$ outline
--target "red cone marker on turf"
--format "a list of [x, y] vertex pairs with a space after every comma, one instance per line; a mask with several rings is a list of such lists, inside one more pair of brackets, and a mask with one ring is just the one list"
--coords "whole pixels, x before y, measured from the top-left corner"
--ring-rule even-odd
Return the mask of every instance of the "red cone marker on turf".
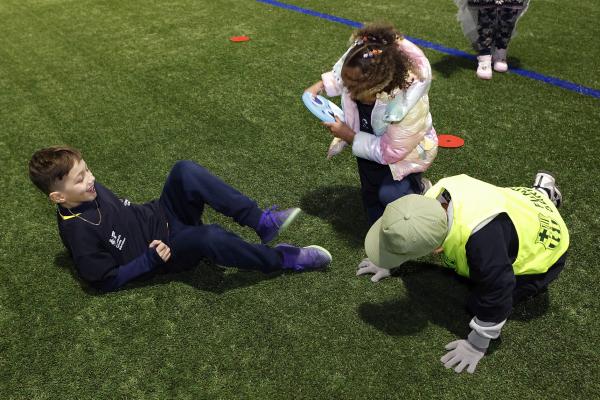
[[245, 36], [234, 36], [229, 38], [230, 41], [235, 42], [242, 42], [249, 41], [250, 39], [249, 37], [244, 35]]
[[464, 140], [461, 138], [453, 135], [441, 134], [443, 135], [438, 135], [438, 143], [439, 147], [448, 148], [455, 148], [462, 147], [464, 144]]

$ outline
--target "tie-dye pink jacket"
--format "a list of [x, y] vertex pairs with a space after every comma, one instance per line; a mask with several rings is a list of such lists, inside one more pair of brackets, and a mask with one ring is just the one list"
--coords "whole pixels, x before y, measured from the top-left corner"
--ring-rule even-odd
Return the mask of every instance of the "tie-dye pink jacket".
[[[416, 79], [406, 90], [395, 89], [391, 95], [379, 96], [374, 106], [371, 118], [374, 135], [361, 131], [357, 105], [351, 98], [341, 79], [341, 69], [348, 53], [352, 47], [340, 58], [331, 71], [323, 74], [322, 79], [328, 96], [342, 96], [342, 106], [346, 122], [356, 133], [352, 147], [353, 155], [383, 164], [389, 165], [394, 179], [399, 180], [412, 173], [425, 171], [431, 164], [437, 153], [437, 139], [429, 109], [428, 93], [432, 77], [430, 64], [422, 51], [415, 45], [406, 39], [402, 39], [397, 42], [398, 47], [409, 57], [420, 70], [423, 80]], [[332, 147], [329, 156], [341, 151], [339, 146], [337, 150]]]

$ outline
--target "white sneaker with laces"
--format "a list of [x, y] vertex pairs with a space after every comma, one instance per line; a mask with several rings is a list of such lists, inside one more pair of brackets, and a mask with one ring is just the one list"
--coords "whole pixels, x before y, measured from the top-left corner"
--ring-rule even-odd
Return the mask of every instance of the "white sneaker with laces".
[[554, 176], [550, 172], [541, 170], [537, 173], [535, 177], [533, 188], [548, 196], [550, 200], [554, 203], [557, 208], [561, 206], [562, 200], [562, 195], [559, 189]]
[[494, 71], [499, 72], [506, 72], [508, 69], [507, 60], [506, 62], [507, 56], [507, 49], [495, 49], [492, 56], [493, 63], [493, 67]]
[[481, 79], [488, 80], [492, 78], [492, 55], [481, 55], [477, 57], [478, 63], [477, 74], [476, 72], [477, 77]]

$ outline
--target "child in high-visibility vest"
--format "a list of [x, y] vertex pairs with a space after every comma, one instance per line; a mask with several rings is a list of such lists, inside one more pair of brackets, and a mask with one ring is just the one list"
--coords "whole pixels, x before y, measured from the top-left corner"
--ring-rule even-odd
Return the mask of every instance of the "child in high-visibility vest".
[[534, 188], [515, 187], [500, 188], [465, 175], [460, 175], [442, 179], [422, 196], [408, 195], [388, 205], [382, 217], [372, 226], [365, 239], [365, 250], [368, 257], [360, 264], [356, 275], [373, 274], [372, 280], [377, 281], [390, 275], [389, 268], [395, 267], [410, 259], [426, 255], [432, 252], [441, 253], [444, 264], [475, 284], [467, 305], [474, 316], [468, 325], [473, 329], [466, 339], [451, 342], [445, 347], [449, 351], [441, 360], [447, 368], [453, 367], [457, 373], [465, 368], [472, 374], [492, 339], [497, 339], [515, 303], [544, 291], [563, 269], [569, 244], [569, 234], [565, 224], [557, 209], [562, 197], [553, 176], [541, 171], [536, 177]]

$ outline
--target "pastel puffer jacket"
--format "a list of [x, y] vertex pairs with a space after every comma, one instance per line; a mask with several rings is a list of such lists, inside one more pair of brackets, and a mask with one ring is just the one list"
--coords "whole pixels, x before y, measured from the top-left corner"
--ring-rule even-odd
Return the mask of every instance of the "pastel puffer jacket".
[[[341, 72], [344, 61], [352, 46], [346, 52], [336, 63], [331, 71], [323, 74], [322, 79], [327, 95], [331, 97], [341, 95], [345, 122], [356, 133], [352, 147], [353, 155], [383, 164], [389, 165], [394, 179], [399, 180], [412, 173], [425, 171], [430, 165], [437, 154], [437, 136], [432, 124], [432, 120], [429, 110], [428, 93], [432, 76], [429, 61], [418, 47], [406, 39], [399, 39], [397, 45], [413, 62], [419, 69], [422, 79], [415, 78], [413, 83], [405, 90], [396, 89], [389, 95], [378, 96], [371, 117], [371, 123], [375, 135], [360, 131], [358, 108], [343, 84]], [[327, 157], [332, 157], [343, 149], [347, 143], [336, 138], [330, 146]]]

